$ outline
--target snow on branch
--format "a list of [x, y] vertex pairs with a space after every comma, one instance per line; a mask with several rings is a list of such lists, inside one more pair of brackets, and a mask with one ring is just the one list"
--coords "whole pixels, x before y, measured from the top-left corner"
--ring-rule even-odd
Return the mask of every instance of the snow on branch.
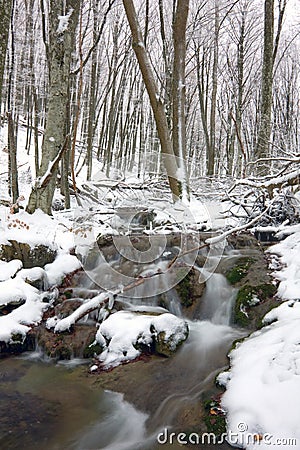
[[69, 330], [76, 322], [96, 309], [101, 305], [108, 302], [111, 306], [114, 296], [114, 294], [105, 292], [96, 296], [76, 309], [73, 313], [66, 317], [60, 320], [53, 318], [48, 319], [47, 324], [47, 328], [54, 328], [54, 332], [63, 332]]
[[283, 184], [290, 183], [295, 180], [300, 176], [300, 167], [297, 168], [297, 169], [291, 172], [284, 175], [278, 176], [276, 176], [266, 181], [263, 180], [259, 181], [252, 181], [254, 180], [245, 179], [237, 180], [234, 185], [230, 188], [229, 193], [233, 191], [238, 185], [243, 185], [256, 188], [258, 189], [261, 188], [270, 188], [281, 187]]
[[66, 15], [58, 16], [59, 23], [56, 32], [59, 34], [63, 34], [68, 28], [69, 20], [74, 10], [73, 7], [72, 9], [71, 7]]

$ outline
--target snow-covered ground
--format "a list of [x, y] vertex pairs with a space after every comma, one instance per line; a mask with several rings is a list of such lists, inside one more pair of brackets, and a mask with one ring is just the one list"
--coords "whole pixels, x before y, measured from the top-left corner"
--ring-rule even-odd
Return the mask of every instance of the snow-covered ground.
[[253, 333], [230, 353], [231, 370], [223, 373], [219, 376], [219, 382], [227, 387], [222, 399], [222, 405], [227, 412], [228, 428], [228, 440], [234, 445], [240, 446], [248, 450], [257, 449], [300, 449], [300, 427], [299, 423], [300, 413], [300, 230], [296, 227], [293, 233], [280, 242], [269, 249], [270, 253], [278, 255], [283, 268], [274, 272], [274, 276], [279, 280], [278, 294], [284, 302], [278, 307], [270, 311], [264, 318], [265, 326], [260, 330]]
[[10, 240], [29, 244], [32, 248], [42, 244], [57, 252], [56, 258], [53, 263], [47, 264], [44, 268], [34, 267], [25, 270], [21, 261], [17, 259], [8, 262], [0, 261], [0, 305], [25, 301], [23, 304], [8, 314], [0, 317], [0, 341], [9, 342], [19, 334], [24, 337], [32, 325], [39, 323], [48, 304], [43, 302], [44, 294], [30, 284], [28, 280], [44, 279], [45, 289], [52, 290], [50, 295], [55, 296], [55, 287], [61, 283], [65, 275], [78, 269], [81, 265], [78, 259], [68, 253], [73, 244], [73, 235], [66, 226], [61, 224], [56, 220], [46, 215], [40, 211], [36, 211], [32, 216], [23, 211], [10, 217], [8, 208], [1, 207], [0, 212], [0, 244], [9, 244]]

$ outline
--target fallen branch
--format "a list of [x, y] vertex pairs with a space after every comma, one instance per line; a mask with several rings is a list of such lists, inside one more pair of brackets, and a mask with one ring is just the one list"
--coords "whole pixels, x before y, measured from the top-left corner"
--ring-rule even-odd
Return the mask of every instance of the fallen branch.
[[284, 175], [274, 177], [266, 181], [262, 180], [258, 182], [258, 181], [247, 180], [245, 179], [239, 180], [229, 189], [229, 193], [233, 191], [237, 186], [242, 185], [252, 187], [259, 189], [265, 188], [269, 191], [277, 187], [282, 187], [283, 184], [292, 184], [292, 181], [298, 180], [300, 175], [300, 168]]
[[159, 270], [146, 276], [141, 276], [124, 287], [113, 290], [115, 291], [101, 293], [82, 305], [67, 317], [60, 320], [50, 327], [54, 328], [54, 332], [62, 332], [70, 329], [72, 325], [73, 325], [85, 316], [97, 309], [102, 305], [109, 303], [119, 295], [132, 289], [146, 282], [148, 279], [165, 274], [177, 261], [179, 259], [186, 255], [218, 243], [225, 239], [230, 235], [244, 230], [251, 227], [263, 217], [271, 207], [273, 203], [272, 200], [266, 209], [260, 214], [249, 222], [245, 224], [227, 231], [215, 237], [206, 239], [203, 244], [200, 245], [182, 252], [175, 256], [168, 264], [166, 270]]

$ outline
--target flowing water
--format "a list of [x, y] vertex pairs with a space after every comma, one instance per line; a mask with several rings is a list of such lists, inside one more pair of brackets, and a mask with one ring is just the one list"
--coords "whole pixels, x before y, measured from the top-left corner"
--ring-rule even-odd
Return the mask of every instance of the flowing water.
[[[7, 450], [93, 450], [97, 449], [114, 450], [154, 450], [159, 448], [172, 449], [183, 448], [176, 443], [159, 445], [156, 440], [157, 435], [167, 427], [172, 427], [178, 411], [191, 405], [213, 386], [215, 376], [227, 365], [226, 355], [233, 341], [243, 335], [242, 331], [231, 326], [231, 315], [236, 292], [227, 282], [225, 277], [219, 273], [212, 273], [207, 280], [206, 290], [202, 299], [200, 313], [201, 320], [189, 321], [190, 334], [188, 340], [174, 356], [164, 361], [151, 384], [144, 387], [149, 396], [149, 388], [158, 398], [156, 410], [147, 414], [125, 401], [122, 394], [93, 388], [87, 381], [87, 367], [73, 363], [57, 364], [45, 359], [39, 354], [34, 354], [0, 360], [0, 448]], [[165, 297], [168, 308], [175, 314], [182, 316], [182, 311], [176, 292], [171, 289]], [[144, 304], [156, 306], [158, 295], [144, 300]], [[142, 301], [126, 299], [127, 307], [134, 307]], [[77, 289], [77, 294], [87, 288], [84, 286]], [[113, 264], [120, 264], [116, 259]], [[143, 386], [138, 386], [142, 393]], [[151, 291], [156, 288], [153, 284]]]

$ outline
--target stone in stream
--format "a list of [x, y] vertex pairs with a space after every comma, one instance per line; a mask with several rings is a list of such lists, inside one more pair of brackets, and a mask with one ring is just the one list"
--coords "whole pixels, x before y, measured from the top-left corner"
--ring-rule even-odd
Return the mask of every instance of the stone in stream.
[[104, 368], [111, 368], [139, 357], [143, 351], [153, 352], [153, 350], [157, 353], [164, 356], [170, 356], [176, 352], [183, 342], [187, 339], [189, 331], [187, 323], [183, 320], [170, 313], [149, 314], [132, 311], [119, 311], [109, 316], [100, 326], [96, 335], [96, 342], [104, 347], [104, 351], [99, 355], [99, 359]]

